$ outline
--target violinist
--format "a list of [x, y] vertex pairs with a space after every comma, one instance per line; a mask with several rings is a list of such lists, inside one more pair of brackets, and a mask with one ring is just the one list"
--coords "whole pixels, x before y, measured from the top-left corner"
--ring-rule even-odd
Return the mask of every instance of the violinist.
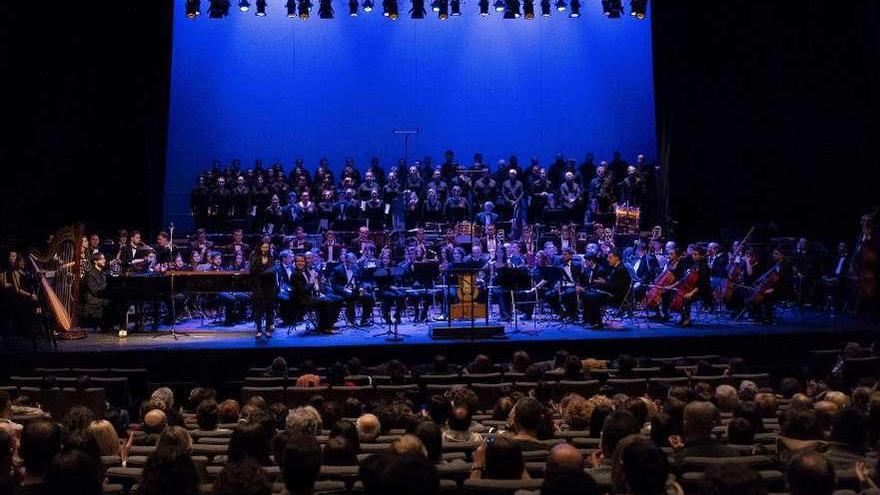
[[709, 267], [711, 274], [711, 284], [714, 290], [720, 287], [728, 276], [728, 267], [729, 257], [727, 253], [722, 251], [720, 245], [716, 242], [711, 242], [707, 245], [706, 252], [706, 262]]
[[[595, 329], [603, 328], [601, 313], [601, 306], [608, 304], [618, 307], [623, 303], [630, 289], [631, 283], [631, 277], [629, 272], [623, 264], [619, 253], [613, 251], [607, 255], [609, 270], [606, 279], [593, 277], [593, 284], [594, 288], [578, 287], [584, 306], [584, 323]], [[593, 259], [593, 263], [598, 266], [597, 260]]]
[[[683, 298], [680, 314], [679, 326], [688, 327], [691, 325], [691, 307], [694, 301], [702, 301], [704, 305], [710, 305], [714, 302], [711, 284], [711, 272], [706, 257], [706, 251], [700, 246], [694, 246], [692, 250], [691, 257], [692, 262], [687, 275], [679, 284], [679, 290], [676, 295]], [[692, 277], [696, 277], [696, 283], [687, 283]]]

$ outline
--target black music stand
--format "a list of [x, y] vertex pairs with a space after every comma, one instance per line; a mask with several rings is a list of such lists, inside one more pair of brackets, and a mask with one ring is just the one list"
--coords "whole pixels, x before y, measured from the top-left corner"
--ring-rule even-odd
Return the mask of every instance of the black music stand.
[[[383, 281], [384, 286], [390, 287], [393, 281], [401, 277], [403, 273], [402, 269], [398, 267], [393, 267], [389, 268], [379, 267], [374, 270], [373, 275], [374, 280]], [[372, 337], [386, 337], [385, 341], [396, 342], [402, 341], [404, 337], [408, 337], [408, 334], [402, 334], [398, 332], [398, 324], [396, 319], [392, 319], [388, 326], [388, 330], [372, 335]]]
[[[169, 330], [164, 332], [159, 332], [151, 337], [156, 338], [170, 335], [173, 340], [178, 340], [178, 335], [188, 337], [192, 337], [188, 332], [176, 332], [176, 311], [174, 299], [174, 275], [175, 271], [171, 270], [169, 273], [170, 292], [169, 297], [169, 310], [171, 313], [171, 326]], [[173, 242], [174, 226], [172, 222], [169, 227], [170, 238], [169, 239], [169, 245], [172, 246], [171, 254], [172, 264], [174, 259]]]
[[505, 267], [496, 268], [496, 283], [503, 293], [509, 293], [511, 304], [511, 310], [513, 314], [514, 328], [513, 334], [525, 334], [534, 336], [541, 333], [537, 328], [533, 331], [520, 331], [518, 327], [518, 316], [517, 305], [515, 295], [517, 291], [526, 291], [532, 288], [531, 278], [526, 270], [521, 268]]
[[[555, 284], [561, 281], [564, 277], [564, 269], [560, 266], [547, 266], [538, 268], [540, 275], [543, 280], [547, 280], [551, 284]], [[568, 325], [563, 317], [556, 322], [560, 328], [566, 328]], [[560, 306], [562, 301], [560, 299]]]

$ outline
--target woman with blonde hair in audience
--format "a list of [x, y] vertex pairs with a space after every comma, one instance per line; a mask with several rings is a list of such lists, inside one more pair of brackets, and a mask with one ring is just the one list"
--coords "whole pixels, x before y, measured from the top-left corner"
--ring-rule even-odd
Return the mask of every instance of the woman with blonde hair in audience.
[[165, 447], [179, 449], [184, 452], [190, 453], [192, 446], [192, 439], [189, 433], [185, 428], [178, 426], [169, 426], [161, 433], [157, 443], [157, 449]]
[[91, 421], [88, 430], [89, 434], [93, 437], [99, 453], [102, 456], [120, 456], [120, 440], [112, 424], [108, 420], [102, 420]]

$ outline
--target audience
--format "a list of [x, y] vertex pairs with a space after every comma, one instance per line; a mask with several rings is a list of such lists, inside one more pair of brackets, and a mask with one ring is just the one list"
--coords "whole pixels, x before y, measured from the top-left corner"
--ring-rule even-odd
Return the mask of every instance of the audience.
[[77, 450], [72, 450], [55, 456], [48, 466], [45, 477], [45, 494], [50, 495], [102, 495], [102, 475], [100, 462], [95, 458]]
[[705, 477], [700, 488], [700, 495], [766, 495], [767, 491], [763, 481], [758, 473], [752, 468], [739, 464], [717, 464], [708, 467], [705, 472]]
[[786, 486], [790, 495], [832, 495], [835, 485], [835, 472], [831, 463], [823, 456], [814, 452], [802, 452], [794, 456], [789, 463], [785, 471]]
[[213, 487], [214, 495], [272, 495], [272, 484], [268, 474], [259, 463], [251, 459], [245, 459], [237, 462], [229, 462], [224, 466]]
[[320, 445], [315, 437], [301, 432], [293, 432], [288, 438], [283, 450], [282, 461], [280, 467], [287, 492], [291, 495], [312, 495], [320, 471], [322, 454]]
[[29, 421], [22, 429], [19, 450], [19, 455], [23, 469], [21, 484], [17, 494], [21, 495], [40, 494], [47, 492], [44, 486], [46, 473], [54, 457], [61, 452], [62, 442], [62, 431], [59, 425], [45, 418], [37, 418]]

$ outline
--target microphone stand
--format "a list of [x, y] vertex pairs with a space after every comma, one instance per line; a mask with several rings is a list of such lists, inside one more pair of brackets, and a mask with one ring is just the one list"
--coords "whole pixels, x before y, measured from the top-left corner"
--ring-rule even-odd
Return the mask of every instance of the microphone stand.
[[[174, 298], [174, 274], [175, 270], [170, 270], [169, 279], [170, 284], [169, 305], [169, 310], [171, 314], [171, 325], [169, 330], [155, 334], [152, 338], [156, 338], [170, 335], [173, 340], [178, 340], [178, 335], [187, 337], [191, 337], [190, 333], [182, 332], [176, 332], [175, 328], [176, 322], [176, 310]], [[174, 226], [173, 221], [169, 226], [169, 242], [170, 246], [169, 249], [172, 256], [171, 264], [173, 264], [174, 260], [173, 252], [174, 248], [173, 240]]]

